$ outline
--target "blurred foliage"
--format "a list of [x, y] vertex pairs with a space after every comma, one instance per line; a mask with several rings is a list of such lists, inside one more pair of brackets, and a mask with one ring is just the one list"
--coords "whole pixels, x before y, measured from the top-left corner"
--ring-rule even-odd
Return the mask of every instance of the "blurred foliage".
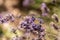
[[34, 0], [35, 2], [36, 3], [31, 6], [36, 9], [40, 7], [40, 3], [41, 4], [43, 0]]
[[[35, 2], [36, 3], [30, 6], [34, 9], [32, 10], [37, 9], [39, 9], [42, 2], [45, 2], [50, 10], [49, 17], [41, 17], [43, 16], [39, 15], [35, 17], [39, 17], [43, 19], [44, 19], [46, 26], [46, 37], [45, 35], [46, 40], [55, 40], [56, 35], [58, 32], [54, 29], [50, 27], [52, 26], [49, 26], [49, 24], [52, 20], [54, 23], [54, 19], [53, 21], [51, 17], [54, 13], [58, 15], [59, 21], [60, 19], [60, 0], [56, 0], [58, 1], [54, 4], [52, 4], [52, 0], [34, 0]], [[9, 36], [10, 38], [13, 34], [14, 36], [16, 35], [12, 33], [8, 30], [6, 30], [6, 33], [5, 33], [7, 37]], [[3, 33], [1, 26], [0, 27], [0, 35], [4, 34]], [[17, 31], [17, 35], [19, 35], [19, 31]], [[1, 9], [1, 8], [0, 6], [0, 10], [2, 10], [5, 8]], [[39, 12], [40, 15], [41, 13], [42, 12]], [[25, 11], [25, 12], [29, 13], [26, 11]], [[59, 22], [58, 24], [60, 25]], [[23, 12], [23, 11], [22, 10], [22, 12]], [[25, 13], [24, 12], [24, 14], [25, 14]], [[57, 23], [56, 22], [56, 24], [57, 24]], [[38, 14], [38, 13], [37, 13], [37, 14]]]
[[1, 26], [0, 27], [0, 36], [2, 36], [3, 32]]

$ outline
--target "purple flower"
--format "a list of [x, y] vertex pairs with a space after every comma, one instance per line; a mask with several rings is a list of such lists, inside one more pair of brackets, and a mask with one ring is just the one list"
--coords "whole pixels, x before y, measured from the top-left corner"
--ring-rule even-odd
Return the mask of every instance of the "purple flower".
[[46, 7], [46, 4], [44, 3], [42, 3], [41, 6], [42, 9]]
[[41, 6], [42, 16], [47, 16], [49, 12], [49, 10], [46, 4], [44, 3], [42, 3]]
[[13, 22], [15, 19], [13, 16], [10, 16], [10, 20]]
[[6, 19], [2, 19], [1, 18], [0, 23], [6, 23], [8, 21]]
[[42, 16], [47, 16], [49, 14], [45, 13], [42, 13]]
[[53, 24], [54, 29], [58, 30], [59, 29], [57, 25]]
[[41, 29], [41, 25], [36, 24], [32, 24], [32, 26], [33, 30], [38, 31], [42, 30]]
[[0, 23], [2, 23], [2, 18], [4, 17], [0, 16]]
[[22, 24], [21, 22], [21, 28], [25, 28], [27, 26], [27, 22], [23, 22]]
[[1, 14], [0, 16], [0, 20], [2, 18]]
[[30, 18], [26, 18], [25, 21], [29, 24], [33, 23], [35, 19], [34, 17], [28, 17]]
[[30, 0], [24, 0], [23, 3], [23, 7], [28, 7], [30, 3]]
[[7, 21], [8, 20], [4, 19], [3, 18], [2, 23], [6, 23]]
[[32, 21], [35, 21], [35, 19], [32, 15], [32, 19], [31, 17]]
[[42, 26], [40, 32], [44, 32], [45, 30]]
[[55, 17], [56, 22], [60, 22], [59, 21], [58, 17]]
[[31, 24], [33, 29], [36, 29], [36, 27], [37, 29], [36, 24], [33, 23]]

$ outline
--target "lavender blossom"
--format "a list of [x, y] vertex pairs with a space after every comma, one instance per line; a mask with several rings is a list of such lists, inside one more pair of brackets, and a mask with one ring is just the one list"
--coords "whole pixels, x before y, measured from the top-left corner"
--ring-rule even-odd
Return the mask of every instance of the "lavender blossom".
[[33, 30], [37, 30], [37, 28], [36, 24], [33, 24], [32, 26]]
[[46, 4], [44, 3], [41, 4], [42, 9], [46, 7]]
[[59, 21], [58, 17], [55, 17], [56, 22], [60, 22]]
[[[43, 19], [37, 18], [40, 23], [42, 23], [40, 24], [35, 24], [34, 21], [35, 21], [35, 17], [28, 17], [27, 15], [27, 19], [26, 17], [24, 21], [23, 19], [23, 23], [22, 21], [20, 25], [22, 26], [20, 27], [24, 29], [26, 33], [25, 36], [30, 37], [30, 32], [38, 35], [39, 37], [40, 38], [34, 39], [32, 40], [41, 40], [39, 39], [43, 40], [41, 39], [44, 38], [45, 34], [45, 29], [43, 28], [41, 24], [43, 23], [44, 23]], [[39, 35], [40, 35], [41, 36], [39, 36]]]
[[30, 0], [24, 0], [23, 3], [23, 7], [28, 7], [30, 3]]
[[58, 30], [59, 28], [57, 25], [52, 22], [50, 24], [54, 29]]
[[[27, 29], [28, 31], [28, 29], [31, 30], [41, 31], [45, 31], [42, 29], [41, 28], [42, 26], [38, 24], [35, 24], [34, 22], [35, 18], [33, 17], [30, 18], [29, 16], [27, 19], [26, 17], [26, 21], [25, 19], [21, 24], [21, 28]], [[42, 19], [38, 19], [39, 22], [42, 23], [43, 23], [43, 20]]]
[[53, 14], [52, 17], [56, 22], [59, 22], [58, 16], [55, 14]]
[[35, 19], [32, 15], [32, 17], [27, 16], [29, 17], [26, 17], [25, 21], [29, 24], [33, 23], [35, 20]]
[[47, 16], [49, 14], [45, 13], [42, 13], [42, 16]]
[[7, 21], [7, 19], [4, 19], [3, 17], [0, 19], [0, 23], [6, 23]]
[[25, 21], [21, 23], [21, 28], [25, 28], [27, 25], [27, 21], [26, 23]]
[[0, 16], [0, 23], [2, 23], [2, 18], [4, 17]]
[[14, 15], [10, 16], [10, 19], [13, 23], [15, 19], [15, 18], [12, 16]]
[[44, 3], [42, 3], [41, 6], [42, 16], [47, 16], [49, 12], [49, 10], [46, 4]]
[[0, 20], [2, 18], [1, 14], [0, 16]]
[[31, 20], [32, 19], [34, 21], [35, 21], [35, 17], [32, 16]]
[[54, 29], [58, 30], [59, 28], [58, 29], [57, 25], [53, 24]]
[[7, 21], [8, 20], [4, 19], [0, 21], [3, 23], [6, 23]]

